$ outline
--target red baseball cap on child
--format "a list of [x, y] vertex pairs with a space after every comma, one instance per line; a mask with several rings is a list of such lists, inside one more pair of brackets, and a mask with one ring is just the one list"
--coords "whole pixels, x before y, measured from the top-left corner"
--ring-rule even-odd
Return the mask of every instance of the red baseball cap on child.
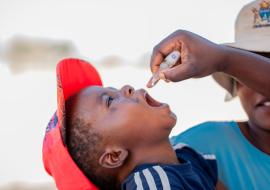
[[98, 189], [83, 173], [76, 164], [71, 157], [65, 144], [65, 134], [60, 132], [66, 131], [64, 130], [65, 124], [65, 101], [71, 96], [78, 92], [82, 89], [88, 86], [102, 86], [102, 82], [98, 73], [96, 69], [90, 64], [82, 60], [76, 59], [64, 59], [58, 63], [57, 68], [57, 110], [50, 121], [46, 129], [46, 132], [43, 143], [43, 160], [44, 166], [49, 175], [53, 177], [57, 187], [60, 190], [96, 190]]

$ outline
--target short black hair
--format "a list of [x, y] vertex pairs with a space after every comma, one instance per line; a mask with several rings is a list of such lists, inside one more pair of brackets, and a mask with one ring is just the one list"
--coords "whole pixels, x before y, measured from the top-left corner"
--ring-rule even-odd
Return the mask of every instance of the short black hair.
[[103, 171], [106, 170], [99, 165], [98, 160], [101, 154], [102, 142], [103, 138], [91, 125], [91, 123], [86, 122], [74, 109], [74, 104], [77, 100], [77, 94], [68, 99], [65, 103], [65, 127], [66, 145], [71, 156], [77, 165], [89, 180], [102, 190], [113, 189], [118, 189], [117, 178], [116, 174], [113, 172]]

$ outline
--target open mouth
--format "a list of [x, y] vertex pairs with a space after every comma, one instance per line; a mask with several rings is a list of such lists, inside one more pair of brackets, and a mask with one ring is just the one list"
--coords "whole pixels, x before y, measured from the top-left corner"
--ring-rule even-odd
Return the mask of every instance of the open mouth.
[[154, 99], [146, 92], [144, 96], [145, 99], [148, 105], [152, 107], [159, 107], [163, 105], [163, 104]]
[[260, 102], [257, 104], [257, 107], [262, 106], [270, 107], [270, 100], [264, 100]]

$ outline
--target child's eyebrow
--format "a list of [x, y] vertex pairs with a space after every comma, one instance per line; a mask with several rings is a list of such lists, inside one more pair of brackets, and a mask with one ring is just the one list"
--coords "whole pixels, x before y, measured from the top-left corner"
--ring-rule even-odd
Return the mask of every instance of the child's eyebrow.
[[103, 103], [103, 99], [105, 98], [103, 98], [106, 94], [107, 96], [107, 92], [103, 92], [97, 96], [97, 101], [100, 105], [101, 104]]
[[109, 87], [107, 88], [115, 91], [117, 91], [117, 89], [113, 87]]

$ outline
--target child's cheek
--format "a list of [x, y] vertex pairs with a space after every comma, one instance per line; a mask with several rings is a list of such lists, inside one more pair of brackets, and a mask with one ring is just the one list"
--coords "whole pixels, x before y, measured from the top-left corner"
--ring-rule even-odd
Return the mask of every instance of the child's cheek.
[[122, 109], [126, 110], [135, 109], [139, 107], [140, 107], [140, 105], [138, 101], [132, 99], [122, 98], [118, 98], [113, 102], [112, 107], [116, 109], [116, 108], [118, 109]]

